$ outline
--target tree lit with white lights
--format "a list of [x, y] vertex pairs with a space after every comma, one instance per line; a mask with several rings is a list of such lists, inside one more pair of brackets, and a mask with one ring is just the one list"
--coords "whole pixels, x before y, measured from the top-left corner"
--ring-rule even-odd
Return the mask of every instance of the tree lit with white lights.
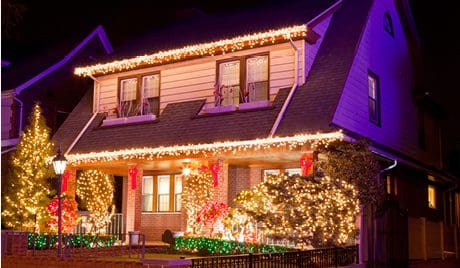
[[32, 113], [29, 118], [29, 124], [24, 130], [12, 156], [10, 165], [11, 171], [8, 180], [8, 185], [5, 193], [3, 197], [2, 223], [9, 228], [32, 230], [40, 230], [40, 224], [44, 221], [47, 214], [44, 207], [49, 203], [50, 190], [50, 186], [47, 180], [53, 174], [47, 162], [52, 153], [53, 145], [50, 141], [50, 130], [46, 125], [42, 112], [38, 104], [33, 107]]

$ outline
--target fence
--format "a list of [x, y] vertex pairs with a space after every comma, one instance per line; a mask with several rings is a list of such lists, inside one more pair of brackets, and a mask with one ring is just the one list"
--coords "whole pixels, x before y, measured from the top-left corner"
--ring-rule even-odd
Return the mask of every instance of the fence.
[[[145, 235], [140, 233], [128, 233], [130, 234], [106, 235], [102, 236], [98, 235], [64, 234], [62, 237], [62, 253], [64, 258], [70, 258], [74, 257], [81, 258], [87, 258], [107, 256], [116, 256], [125, 255], [134, 256], [137, 258], [143, 258], [146, 252], [145, 241]], [[57, 252], [57, 234], [38, 234], [25, 232], [9, 231], [2, 231], [1, 241], [2, 251], [2, 256], [8, 255], [25, 256], [56, 256]], [[119, 236], [126, 237], [127, 243], [116, 244], [115, 241]]]
[[282, 253], [262, 254], [254, 254], [231, 256], [222, 256], [199, 258], [192, 259], [192, 268], [199, 268], [224, 267], [246, 267], [250, 268], [279, 267], [287, 268], [314, 267], [337, 267], [357, 263], [358, 259], [358, 246], [348, 246], [350, 247], [319, 249], [303, 251], [298, 251]]
[[[117, 240], [124, 240], [123, 234], [124, 230], [123, 221], [123, 214], [120, 213], [116, 213], [111, 216], [110, 221], [108, 221], [104, 231], [107, 234], [113, 235], [117, 237], [116, 241]], [[100, 231], [95, 229], [91, 222], [91, 215], [85, 211], [81, 211], [80, 214], [81, 219], [78, 223], [74, 230], [74, 234], [79, 234], [94, 233]]]

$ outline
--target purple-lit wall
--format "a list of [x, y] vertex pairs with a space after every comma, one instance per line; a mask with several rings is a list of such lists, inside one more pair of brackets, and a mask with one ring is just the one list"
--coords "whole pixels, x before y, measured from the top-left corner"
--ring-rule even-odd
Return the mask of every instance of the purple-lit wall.
[[[421, 150], [418, 145], [417, 118], [417, 110], [411, 94], [414, 87], [413, 70], [406, 38], [393, 0], [374, 1], [365, 30], [360, 43], [342, 95], [337, 109], [333, 119], [333, 123], [345, 129], [361, 135], [410, 157], [432, 165], [438, 165], [439, 146], [430, 145], [428, 151]], [[368, 69], [379, 76], [380, 84], [381, 126], [377, 126], [369, 121], [368, 102]], [[384, 30], [384, 12], [389, 12], [393, 21], [394, 38]], [[438, 144], [437, 138], [426, 143]]]

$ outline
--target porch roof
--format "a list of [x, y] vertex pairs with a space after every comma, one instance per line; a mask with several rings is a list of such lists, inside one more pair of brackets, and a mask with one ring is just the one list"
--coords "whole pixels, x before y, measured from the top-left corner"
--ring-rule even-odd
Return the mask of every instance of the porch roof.
[[[289, 92], [289, 87], [280, 90], [271, 107], [264, 109], [241, 111], [212, 115], [197, 115], [206, 100], [200, 100], [168, 104], [158, 119], [152, 122], [127, 125], [119, 125], [102, 127], [101, 124], [104, 118], [104, 114], [98, 114], [72, 149], [70, 154], [106, 151], [113, 151], [132, 148], [154, 147], [191, 144], [205, 144], [219, 141], [238, 140], [251, 140], [267, 137], [276, 118]], [[56, 141], [63, 141], [64, 132], [61, 128], [55, 136]], [[71, 143], [60, 144], [66, 151]], [[86, 121], [82, 117], [80, 121]], [[76, 137], [76, 133], [70, 136]]]

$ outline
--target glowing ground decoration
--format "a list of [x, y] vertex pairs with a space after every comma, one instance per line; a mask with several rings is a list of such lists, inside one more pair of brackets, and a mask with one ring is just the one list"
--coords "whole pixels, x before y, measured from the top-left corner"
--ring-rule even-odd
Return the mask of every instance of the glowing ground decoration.
[[199, 44], [195, 45], [187, 46], [181, 48], [158, 52], [153, 54], [140, 56], [134, 58], [115, 61], [108, 63], [76, 68], [74, 72], [78, 76], [101, 75], [116, 72], [125, 71], [144, 66], [154, 65], [174, 62], [182, 60], [204, 56], [210, 56], [232, 52], [250, 48], [273, 44], [277, 42], [293, 39], [305, 38], [307, 34], [307, 29], [306, 25], [298, 25], [290, 27], [245, 35], [229, 39], [225, 39], [213, 42]]

